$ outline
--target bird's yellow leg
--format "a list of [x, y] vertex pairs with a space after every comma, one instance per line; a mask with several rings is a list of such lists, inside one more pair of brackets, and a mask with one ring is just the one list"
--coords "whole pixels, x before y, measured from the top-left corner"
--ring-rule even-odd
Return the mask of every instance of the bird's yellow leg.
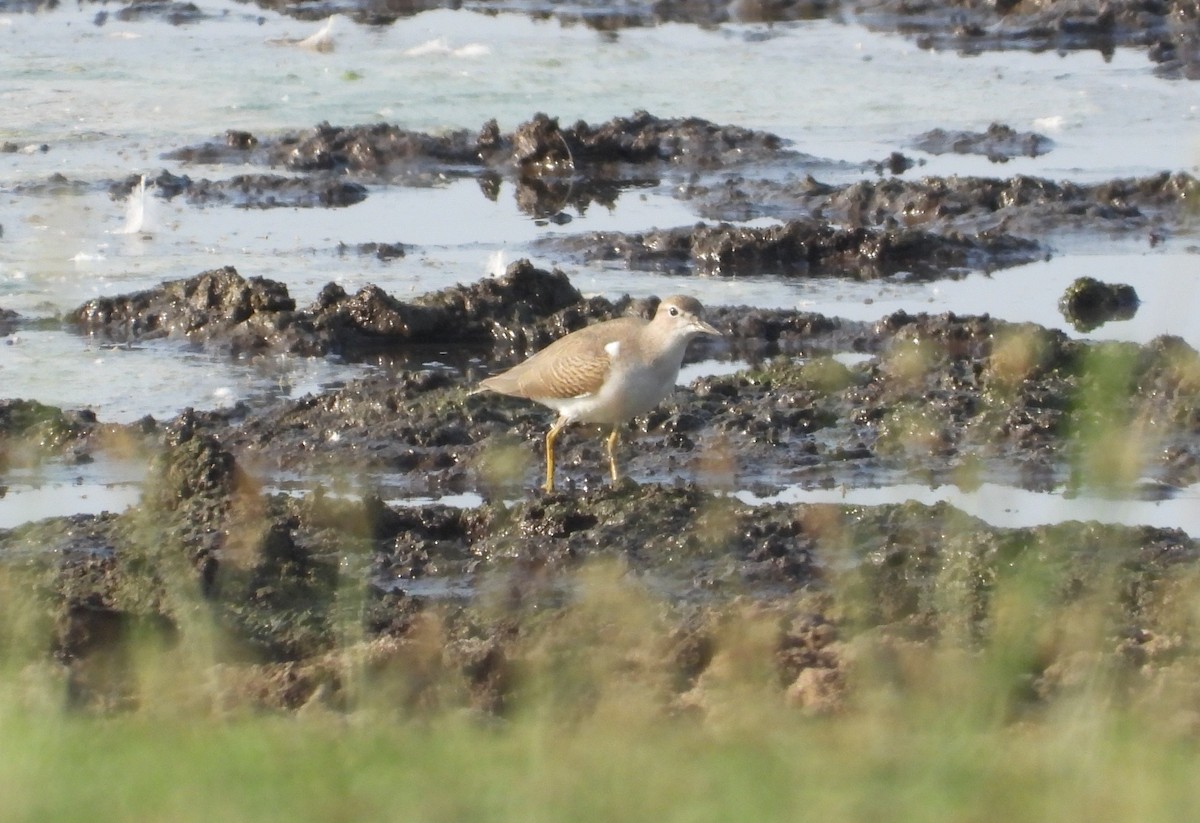
[[615, 455], [615, 451], [618, 440], [618, 430], [615, 426], [606, 440], [606, 451], [609, 458], [612, 482], [615, 484], [619, 480], [619, 475]]
[[545, 446], [546, 456], [546, 479], [543, 488], [545, 492], [552, 492], [554, 489], [555, 460], [554, 453], [555, 444], [558, 437], [565, 425], [565, 421], [560, 418], [551, 427], [546, 436]]

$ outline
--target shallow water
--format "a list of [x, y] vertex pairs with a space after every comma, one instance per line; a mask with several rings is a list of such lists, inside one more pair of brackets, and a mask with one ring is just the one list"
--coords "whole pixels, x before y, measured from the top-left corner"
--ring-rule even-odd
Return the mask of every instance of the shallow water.
[[926, 505], [946, 503], [993, 526], [1005, 528], [1026, 528], [1070, 521], [1094, 521], [1102, 523], [1177, 528], [1194, 538], [1200, 538], [1200, 485], [1172, 491], [1166, 499], [1142, 500], [1118, 499], [1086, 494], [1072, 495], [1060, 490], [1049, 492], [1036, 492], [999, 484], [985, 483], [969, 491], [952, 485], [926, 486], [905, 483], [886, 487], [844, 488], [811, 488], [792, 485], [773, 495], [760, 496], [745, 490], [734, 495], [742, 502], [753, 505], [777, 503], [828, 503], [852, 506], [873, 506], [914, 502]]
[[[1030, 322], [1061, 330], [1076, 338], [1146, 342], [1164, 333], [1181, 337], [1195, 348], [1200, 348], [1200, 327], [1195, 322], [1195, 310], [1200, 304], [1200, 257], [1193, 253], [1144, 251], [1140, 253], [1103, 253], [1066, 255], [994, 273], [975, 272], [962, 279], [907, 283], [897, 279], [866, 283], [810, 281], [797, 288], [798, 307], [867, 322], [901, 309], [910, 313], [951, 311], [962, 314], [987, 314], [1016, 322]], [[1069, 285], [1079, 277], [1093, 277], [1104, 282], [1134, 284], [1141, 304], [1132, 319], [1109, 322], [1085, 333], [1074, 328], [1059, 311], [1058, 300]]]
[[[922, 50], [909, 40], [830, 20], [704, 28], [676, 24], [606, 33], [519, 15], [436, 10], [381, 27], [358, 26], [343, 16], [332, 20], [333, 52], [321, 53], [271, 41], [303, 38], [321, 27], [237, 3], [204, 0], [202, 22], [175, 26], [156, 20], [119, 22], [105, 6], [68, 4], [34, 14], [0, 13], [0, 140], [18, 148], [0, 155], [0, 306], [33, 317], [56, 317], [95, 296], [125, 293], [223, 265], [284, 282], [302, 306], [329, 280], [353, 290], [373, 281], [399, 298], [487, 276], [549, 234], [665, 227], [694, 223], [697, 215], [665, 189], [624, 191], [612, 209], [594, 206], [561, 225], [535, 220], [518, 210], [510, 184], [490, 201], [473, 181], [432, 181], [429, 188], [373, 187], [367, 200], [350, 208], [245, 210], [226, 206], [195, 207], [150, 196], [141, 230], [126, 235], [127, 204], [106, 194], [109, 182], [163, 169], [214, 180], [242, 172], [241, 168], [182, 165], [161, 155], [238, 127], [262, 135], [326, 122], [343, 125], [384, 120], [417, 130], [475, 129], [493, 117], [507, 131], [537, 112], [595, 123], [644, 108], [659, 116], [693, 116], [776, 132], [804, 153], [827, 159], [812, 171], [828, 183], [874, 175], [849, 167], [902, 150], [925, 164], [909, 174], [1035, 175], [1083, 182], [1196, 168], [1200, 153], [1200, 101], [1192, 83], [1157, 79], [1144, 53], [999, 53], [968, 57]], [[1194, 243], [1185, 237], [1151, 249], [1147, 240], [1088, 236], [1040, 264], [939, 282], [691, 278], [687, 280], [533, 256], [540, 266], [562, 265], [580, 290], [612, 297], [689, 290], [707, 303], [796, 308], [871, 321], [895, 311], [982, 313], [1070, 330], [1055, 306], [1064, 286], [1080, 274], [1134, 284], [1143, 303], [1133, 320], [1105, 325], [1088, 337], [1144, 341], [1171, 332], [1200, 347], [1200, 332], [1187, 322], [1199, 291]], [[171, 343], [117, 348], [57, 331], [26, 330], [0, 340], [0, 395], [93, 409], [103, 421], [169, 417], [186, 407], [215, 408], [243, 400], [317, 391], [369, 368], [320, 359], [231, 360], [183, 350]], [[922, 154], [906, 143], [931, 128], [983, 130], [993, 121], [1044, 133], [1057, 143], [1050, 153], [997, 165], [979, 157]], [[403, 242], [408, 255], [385, 263], [341, 247], [364, 242]], [[10, 497], [34, 493], [5, 476]], [[41, 187], [55, 173], [80, 185]], [[64, 495], [60, 513], [81, 510], [79, 500]]]
[[299, 397], [337, 384], [365, 370], [365, 366], [344, 364], [333, 358], [269, 357], [221, 361], [172, 343], [150, 343], [130, 346], [105, 344], [91, 339], [52, 331], [30, 330], [9, 335], [0, 345], [0, 374], [4, 396], [35, 399], [43, 403], [67, 409], [92, 408], [104, 422], [128, 423], [148, 415], [160, 420], [172, 418], [184, 408], [213, 409], [232, 407], [240, 400]]
[[139, 501], [146, 467], [139, 461], [104, 459], [96, 462], [70, 465], [54, 462], [31, 468], [19, 468], [6, 471], [0, 481], [0, 529], [10, 528], [25, 522], [51, 517], [78, 514], [99, 514], [103, 512], [120, 512]]

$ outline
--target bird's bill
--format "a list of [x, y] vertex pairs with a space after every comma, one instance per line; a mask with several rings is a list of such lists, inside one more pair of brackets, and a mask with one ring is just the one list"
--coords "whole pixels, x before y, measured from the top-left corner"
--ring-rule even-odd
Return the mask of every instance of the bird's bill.
[[715, 336], [723, 336], [722, 333], [706, 321], [696, 318], [693, 323], [694, 328], [699, 332]]

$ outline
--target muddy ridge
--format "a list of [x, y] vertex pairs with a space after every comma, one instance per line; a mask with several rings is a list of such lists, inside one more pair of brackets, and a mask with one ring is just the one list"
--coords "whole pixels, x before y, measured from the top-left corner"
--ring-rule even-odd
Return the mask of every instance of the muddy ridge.
[[810, 216], [850, 227], [910, 227], [932, 232], [1002, 232], [1020, 237], [1037, 238], [1069, 231], [1139, 232], [1148, 236], [1195, 230], [1197, 215], [1194, 204], [1200, 191], [1200, 183], [1188, 173], [1163, 173], [1145, 178], [1116, 179], [1097, 184], [1080, 184], [1020, 176], [1005, 179], [964, 177], [907, 179], [893, 177], [834, 186], [821, 183], [810, 177], [782, 182], [763, 179], [735, 178], [717, 185], [693, 185], [686, 194], [705, 215], [715, 219], [746, 220], [758, 217], [773, 217], [784, 220]]
[[1006, 162], [1010, 159], [1021, 156], [1037, 157], [1052, 150], [1054, 143], [1049, 137], [1033, 132], [1018, 132], [1006, 124], [994, 123], [983, 133], [958, 130], [935, 129], [918, 136], [912, 143], [913, 147], [925, 152], [936, 155], [947, 153], [984, 155], [994, 162]]
[[[435, 505], [394, 508], [369, 495], [357, 502], [316, 493], [300, 498], [260, 495], [229, 453], [182, 422], [172, 430], [155, 464], [146, 501], [128, 514], [61, 518], [0, 531], [0, 550], [36, 558], [21, 571], [53, 607], [54, 646], [73, 705], [103, 709], [135, 707], [138, 699], [134, 644], [179, 642], [187, 615], [199, 608], [213, 621], [224, 702], [294, 710], [315, 699], [339, 708], [343, 670], [337, 662], [347, 607], [361, 603], [354, 655], [368, 664], [364, 675], [386, 690], [414, 682], [396, 674], [433, 640], [442, 648], [423, 688], [436, 689], [446, 676], [461, 680], [469, 706], [502, 715], [519, 680], [525, 651], [545, 609], [569, 610], [578, 593], [575, 574], [600, 561], [616, 563], [626, 581], [664, 598], [666, 627], [661, 659], [671, 703], [701, 711], [723, 610], [735, 601], [773, 617], [773, 667], [792, 704], [810, 711], [839, 710], [856, 645], [874, 638], [971, 644], [986, 634], [992, 581], [1015, 563], [1044, 563], [1052, 607], [1117, 586], [1123, 593], [1106, 626], [1099, 652], [1131, 667], [1131, 686], [1151, 689], [1159, 671], [1185, 649], [1170, 638], [1170, 617], [1157, 606], [1195, 568], [1200, 546], [1177, 531], [1073, 524], [1025, 530], [995, 529], [942, 505], [851, 508], [828, 505], [748, 506], [694, 487], [639, 487], [633, 484], [459, 510]], [[1078, 662], [1048, 651], [1019, 674], [1031, 685], [1030, 703], [1053, 696]], [[404, 692], [391, 698], [427, 711], [432, 694]], [[952, 602], [944, 596], [948, 575], [961, 582]]]
[[[1084, 185], [1027, 176], [1004, 178], [952, 177], [906, 178], [914, 162], [897, 152], [880, 163], [864, 162], [855, 177], [876, 165], [879, 177], [834, 184], [820, 182], [813, 173], [834, 172], [829, 163], [799, 152], [774, 135], [693, 118], [664, 119], [640, 111], [594, 127], [582, 122], [566, 128], [544, 113], [504, 134], [492, 120], [475, 135], [465, 130], [434, 136], [384, 124], [344, 127], [323, 124], [310, 130], [261, 139], [245, 132], [229, 131], [223, 140], [169, 152], [166, 157], [185, 162], [255, 164], [301, 172], [298, 177], [245, 173], [223, 181], [196, 180], [164, 170], [149, 182], [160, 197], [184, 196], [194, 205], [229, 204], [251, 208], [345, 206], [369, 197], [371, 184], [434, 185], [459, 176], [476, 179], [483, 197], [497, 199], [503, 181], [513, 185], [518, 208], [533, 217], [561, 224], [594, 205], [611, 207], [626, 190], [653, 189], [686, 200], [702, 217], [718, 221], [781, 220], [783, 225], [757, 228], [702, 225], [633, 233], [597, 233], [546, 238], [537, 247], [579, 261], [618, 261], [631, 268], [733, 275], [814, 273], [867, 278], [905, 272], [924, 277], [951, 276], [970, 268], [990, 270], [1025, 263], [1051, 253], [1053, 239], [1096, 229], [1146, 237], [1152, 245], [1175, 234], [1195, 232], [1200, 183], [1182, 171]], [[985, 133], [935, 131], [915, 138], [922, 151], [978, 151], [996, 159], [1051, 150], [1045, 137], [994, 123]], [[109, 187], [113, 197], [121, 197], [139, 181], [132, 176]]]
[[454, 287], [407, 302], [399, 301], [372, 284], [351, 295], [335, 283], [328, 283], [311, 306], [299, 310], [284, 284], [260, 277], [243, 278], [231, 265], [130, 295], [95, 299], [70, 312], [65, 321], [79, 331], [122, 342], [162, 339], [178, 340], [236, 354], [274, 351], [308, 355], [336, 354], [353, 357], [376, 349], [414, 344], [449, 343], [466, 346], [504, 341], [525, 351], [523, 325], [583, 300], [562, 271], [545, 272], [524, 261], [510, 266], [504, 276], [466, 287]]
[[[1156, 456], [1142, 467], [1142, 480], [1177, 489], [1200, 480], [1200, 451], [1196, 446], [1200, 356], [1178, 338], [1163, 337], [1145, 346], [1072, 340], [1061, 332], [989, 318], [893, 314], [874, 324], [851, 323], [808, 313], [713, 306], [708, 317], [725, 336], [692, 347], [689, 358], [743, 358], [750, 367], [733, 375], [704, 377], [637, 422], [625, 450], [631, 469], [649, 478], [683, 477], [741, 488], [795, 482], [834, 485], [865, 476], [934, 483], [997, 482], [1043, 491], [1074, 482], [1083, 467], [1072, 436], [1089, 427], [1086, 401], [1101, 369], [1137, 402], [1124, 405], [1112, 426], [1153, 426], [1145, 435]], [[268, 472], [310, 470], [397, 473], [406, 493], [435, 494], [478, 489], [489, 452], [524, 441], [531, 458], [550, 416], [539, 405], [470, 392], [479, 378], [543, 347], [553, 339], [595, 321], [631, 312], [650, 316], [654, 301], [583, 299], [561, 272], [546, 272], [520, 260], [503, 275], [403, 302], [370, 285], [351, 297], [331, 283], [311, 308], [297, 311], [280, 284], [244, 279], [229, 267], [131, 296], [90, 301], [70, 316], [80, 330], [121, 340], [179, 339], [221, 352], [377, 353], [436, 342], [474, 350], [479, 364], [466, 372], [430, 369], [362, 377], [329, 392], [263, 408], [197, 414], [192, 421]], [[582, 434], [564, 438], [564, 467], [586, 486], [600, 482], [597, 440]], [[537, 471], [529, 465], [503, 483], [519, 490]], [[850, 366], [825, 355], [851, 351], [865, 356]], [[46, 410], [25, 416], [57, 420]]]
[[629, 117], [619, 117], [593, 127], [582, 120], [563, 128], [557, 119], [540, 112], [510, 133], [502, 133], [494, 119], [484, 124], [476, 134], [464, 129], [435, 136], [383, 123], [345, 127], [324, 123], [307, 130], [262, 139], [246, 132], [229, 131], [222, 140], [170, 151], [164, 157], [189, 163], [253, 164], [279, 167], [298, 172], [333, 171], [349, 173], [359, 180], [386, 181], [405, 165], [511, 169], [525, 176], [568, 173], [592, 174], [626, 166], [661, 164], [688, 169], [721, 168], [792, 155], [779, 136], [735, 126], [722, 126], [700, 118], [659, 118], [640, 110]]
[[830, 276], [869, 280], [904, 272], [928, 279], [951, 277], [972, 270], [990, 270], [1029, 263], [1046, 255], [1038, 243], [998, 231], [969, 236], [956, 233], [938, 234], [913, 228], [863, 228], [841, 229], [815, 220], [793, 220], [780, 226], [747, 228], [723, 223], [641, 233], [604, 232], [548, 238], [538, 243], [538, 247], [587, 261], [619, 261], [630, 269], [666, 271], [673, 274], [701, 273], [726, 276], [773, 274], [787, 276]]
[[[137, 705], [131, 642], [177, 643], [198, 603], [214, 623], [230, 701], [291, 709], [315, 699], [339, 706], [338, 648], [346, 634], [347, 597], [356, 598], [361, 651], [384, 677], [436, 628], [444, 675], [462, 679], [474, 708], [503, 714], [521, 667], [522, 644], [547, 610], [570, 609], [575, 575], [595, 562], [610, 562], [666, 605], [671, 630], [659, 664], [669, 671], [674, 705], [702, 709], [717, 622], [733, 603], [751, 603], [777, 621], [775, 664], [789, 701], [810, 711], [838, 709], [854, 645], [879, 634], [917, 643], [948, 634], [968, 643], [987, 634], [989, 581], [1020, 557], [1040, 558], [1071, 597], [1117, 580], [1126, 593], [1107, 631], [1104, 654], [1135, 663], [1149, 685], [1177, 647], [1159, 647], [1168, 617], [1154, 610], [1157, 594], [1194, 570], [1198, 546], [1179, 531], [1077, 524], [1035, 529], [995, 529], [945, 506], [747, 505], [727, 492], [737, 488], [768, 496], [784, 484], [832, 488], [866, 479], [972, 486], [991, 481], [1032, 489], [1140, 488], [1159, 496], [1200, 482], [1200, 354], [1174, 337], [1143, 346], [1073, 340], [1056, 331], [989, 318], [893, 314], [874, 324], [854, 324], [805, 313], [713, 306], [708, 317], [726, 336], [692, 352], [692, 357], [748, 356], [750, 366], [732, 375], [703, 377], [624, 429], [618, 456], [628, 479], [609, 484], [600, 438], [583, 426], [567, 431], [558, 453], [564, 491], [549, 496], [534, 491], [549, 413], [532, 403], [472, 392], [480, 375], [439, 368], [374, 374], [317, 395], [118, 426], [25, 400], [0, 403], [0, 456], [7, 465], [99, 457], [114, 444], [146, 455], [151, 464], [142, 503], [123, 514], [53, 518], [0, 532], [0, 554], [31, 559], [22, 572], [53, 618], [53, 650], [75, 704], [105, 709]], [[583, 299], [563, 276], [520, 261], [503, 276], [401, 302], [372, 287], [361, 305], [331, 285], [313, 309], [297, 309], [279, 286], [220, 269], [145, 292], [86, 304], [71, 317], [81, 330], [141, 340], [178, 339], [224, 351], [256, 350], [245, 341], [370, 340], [373, 346], [403, 348], [451, 322], [478, 342], [480, 371], [502, 367], [554, 337], [617, 312], [651, 313], [654, 301]], [[1050, 657], [1027, 672], [1033, 701], [1053, 695], [1073, 663]], [[385, 498], [477, 494], [479, 506], [388, 505]], [[1109, 444], [1116, 431], [1152, 456], [1131, 475]], [[966, 580], [958, 607], [947, 611], [940, 588], [950, 572]], [[270, 491], [281, 477], [306, 478], [290, 495]], [[864, 355], [850, 366], [824, 354], [847, 351]]]

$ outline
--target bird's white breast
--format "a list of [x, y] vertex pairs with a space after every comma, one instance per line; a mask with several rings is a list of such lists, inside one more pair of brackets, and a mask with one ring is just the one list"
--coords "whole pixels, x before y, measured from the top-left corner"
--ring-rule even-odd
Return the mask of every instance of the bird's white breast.
[[[680, 368], [687, 339], [676, 341], [656, 357], [647, 361], [635, 347], [623, 347], [619, 341], [608, 342], [604, 347], [615, 365], [600, 390], [592, 394], [567, 399], [543, 400], [562, 416], [571, 421], [615, 425], [653, 409], [673, 390]], [[621, 357], [623, 351], [628, 360]]]

